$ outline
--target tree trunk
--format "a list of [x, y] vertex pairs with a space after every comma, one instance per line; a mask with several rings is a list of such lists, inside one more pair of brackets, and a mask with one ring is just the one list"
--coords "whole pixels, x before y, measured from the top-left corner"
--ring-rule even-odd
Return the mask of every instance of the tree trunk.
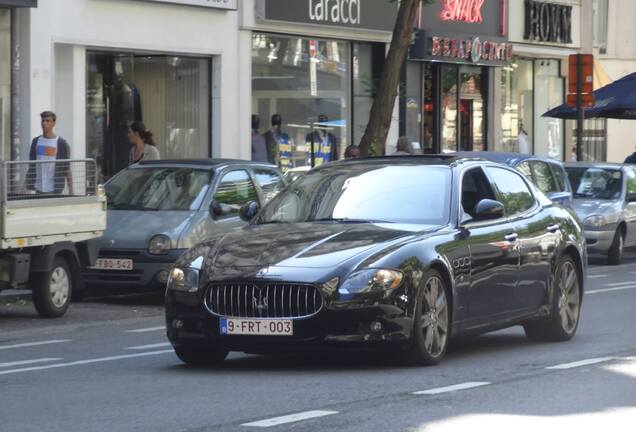
[[415, 19], [421, 0], [401, 0], [389, 50], [382, 72], [378, 88], [371, 109], [368, 123], [359, 145], [361, 156], [367, 156], [372, 145], [377, 154], [384, 154], [385, 145], [392, 118], [395, 101], [397, 94], [401, 70], [408, 48], [411, 43]]

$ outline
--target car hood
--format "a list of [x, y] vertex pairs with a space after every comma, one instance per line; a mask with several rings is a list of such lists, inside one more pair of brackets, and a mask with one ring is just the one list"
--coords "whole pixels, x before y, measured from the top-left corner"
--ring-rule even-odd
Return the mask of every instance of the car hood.
[[310, 223], [284, 224], [250, 226], [225, 236], [214, 244], [214, 253], [211, 264], [215, 267], [261, 267], [266, 266], [320, 268], [333, 268], [352, 258], [362, 255], [366, 256], [392, 244], [407, 241], [423, 231], [429, 231], [437, 228], [429, 225], [378, 224], [370, 223], [355, 224], [341, 223]]
[[152, 237], [158, 234], [167, 235], [172, 241], [173, 247], [177, 245], [180, 235], [196, 212], [184, 211], [145, 211], [123, 210], [107, 210], [107, 228], [100, 240], [100, 248], [105, 249], [146, 249]]
[[577, 198], [573, 200], [573, 209], [582, 221], [586, 218], [592, 215], [605, 215], [616, 212], [620, 212], [620, 202], [615, 200], [585, 199]]

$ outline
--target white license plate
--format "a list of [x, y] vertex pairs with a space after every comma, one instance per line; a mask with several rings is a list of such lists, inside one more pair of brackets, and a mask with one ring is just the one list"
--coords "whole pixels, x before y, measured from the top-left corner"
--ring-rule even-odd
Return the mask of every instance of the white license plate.
[[257, 335], [280, 336], [293, 336], [293, 324], [292, 320], [276, 319], [254, 319], [232, 318], [220, 318], [220, 333], [223, 335]]
[[105, 270], [114, 270], [133, 271], [133, 259], [109, 259], [101, 258], [97, 259], [95, 264], [93, 267], [94, 269]]

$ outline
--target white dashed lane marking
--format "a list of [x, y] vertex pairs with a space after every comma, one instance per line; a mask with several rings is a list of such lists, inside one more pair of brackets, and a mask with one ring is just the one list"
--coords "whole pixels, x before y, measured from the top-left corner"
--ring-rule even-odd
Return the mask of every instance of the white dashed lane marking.
[[294, 414], [277, 417], [243, 424], [240, 426], [255, 427], [270, 427], [288, 423], [298, 422], [299, 421], [321, 417], [331, 415], [338, 414], [338, 411], [330, 411], [317, 410], [313, 411], [307, 411]]
[[141, 350], [159, 348], [171, 346], [171, 344], [167, 342], [163, 342], [165, 343], [160, 343], [145, 345], [129, 347], [125, 348], [128, 350]]
[[29, 347], [45, 345], [63, 343], [71, 341], [70, 339], [61, 339], [59, 340], [53, 340], [34, 342], [25, 343], [10, 345], [0, 345], [0, 350], [9, 349]]
[[588, 359], [567, 363], [560, 364], [552, 366], [546, 367], [546, 369], [557, 370], [571, 369], [573, 368], [590, 365], [601, 363], [613, 360], [613, 357], [602, 357], [600, 358], [596, 358]]
[[165, 326], [156, 326], [158, 327], [152, 327], [139, 329], [129, 330], [124, 331], [127, 333], [140, 333], [156, 331], [165, 330]]
[[619, 286], [632, 285], [636, 284], [636, 281], [626, 281], [624, 282], [608, 283], [604, 284], [604, 286], [613, 287]]
[[134, 354], [114, 356], [75, 361], [64, 363], [59, 363], [43, 366], [38, 366], [0, 371], [0, 375], [14, 374], [17, 373], [34, 371], [58, 368], [76, 366], [88, 364], [121, 360], [150, 356], [165, 354], [175, 352], [171, 349], [169, 350], [154, 351]]
[[36, 359], [17, 361], [4, 363], [0, 363], [0, 368], [19, 366], [30, 364], [49, 362], [62, 360], [62, 358], [38, 358], [40, 359]]
[[594, 294], [608, 292], [626, 290], [636, 289], [636, 285], [632, 285], [628, 286], [624, 286], [612, 288], [602, 289], [595, 290], [585, 291], [586, 294]]
[[490, 382], [467, 382], [459, 384], [443, 387], [426, 390], [413, 392], [413, 394], [418, 395], [431, 395], [468, 389], [484, 386], [491, 384]]
[[604, 274], [600, 274], [602, 275], [589, 275], [587, 276], [589, 279], [602, 278], [608, 277], [608, 275]]

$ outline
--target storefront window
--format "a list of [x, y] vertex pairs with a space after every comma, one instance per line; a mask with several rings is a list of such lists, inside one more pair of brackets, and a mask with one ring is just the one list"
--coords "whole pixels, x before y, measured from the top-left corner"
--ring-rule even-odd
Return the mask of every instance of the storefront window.
[[358, 145], [365, 131], [368, 121], [372, 104], [377, 88], [385, 55], [385, 45], [377, 43], [364, 43], [354, 42], [352, 46], [352, 97], [353, 101], [352, 108], [352, 144]]
[[457, 151], [457, 138], [456, 134], [457, 128], [457, 65], [441, 65], [441, 151], [445, 153]]
[[134, 121], [141, 121], [152, 133], [162, 159], [202, 158], [210, 155], [210, 61], [205, 59], [176, 56], [143, 56], [108, 53], [87, 53], [87, 156], [96, 159], [103, 178], [108, 178], [129, 164], [130, 143], [127, 138], [128, 127]]
[[407, 62], [406, 69], [406, 82], [404, 108], [405, 124], [406, 127], [405, 134], [410, 142], [419, 144], [421, 141], [422, 115], [421, 97], [422, 91], [421, 69], [422, 67], [420, 63], [411, 62]]
[[484, 108], [484, 92], [485, 88], [482, 76], [482, 68], [470, 66], [460, 66], [460, 92], [459, 96], [460, 102], [460, 150], [465, 151], [481, 151], [485, 150], [484, 132], [485, 128]]
[[[349, 142], [350, 70], [350, 44], [338, 41], [274, 35], [254, 34], [252, 41], [252, 113], [259, 117], [261, 130], [266, 141], [270, 162], [276, 163], [285, 171], [294, 167], [319, 164], [340, 158]], [[363, 69], [366, 62], [364, 56], [368, 54], [358, 49], [358, 90], [360, 110], [364, 112], [363, 106], [369, 105], [368, 98], [372, 91], [372, 87], [365, 86]], [[362, 116], [359, 124], [364, 123]], [[314, 149], [312, 153], [312, 136]]]
[[564, 80], [560, 75], [559, 61], [547, 59], [548, 60], [534, 60], [534, 66], [535, 80], [539, 85], [535, 86], [534, 102], [535, 104], [534, 109], [537, 116], [535, 119], [535, 129], [534, 154], [551, 157], [559, 160], [563, 160], [563, 147], [564, 143], [563, 126], [563, 120], [555, 118], [542, 117], [541, 114], [563, 103], [564, 99]]
[[501, 96], [502, 100], [501, 125], [502, 130], [501, 141], [495, 143], [495, 150], [509, 152], [532, 153], [533, 131], [533, 65], [531, 60], [514, 59], [511, 64], [503, 68], [501, 74]]
[[10, 9], [0, 8], [0, 147], [5, 152], [1, 156], [6, 160], [11, 159], [11, 60], [11, 16]]

